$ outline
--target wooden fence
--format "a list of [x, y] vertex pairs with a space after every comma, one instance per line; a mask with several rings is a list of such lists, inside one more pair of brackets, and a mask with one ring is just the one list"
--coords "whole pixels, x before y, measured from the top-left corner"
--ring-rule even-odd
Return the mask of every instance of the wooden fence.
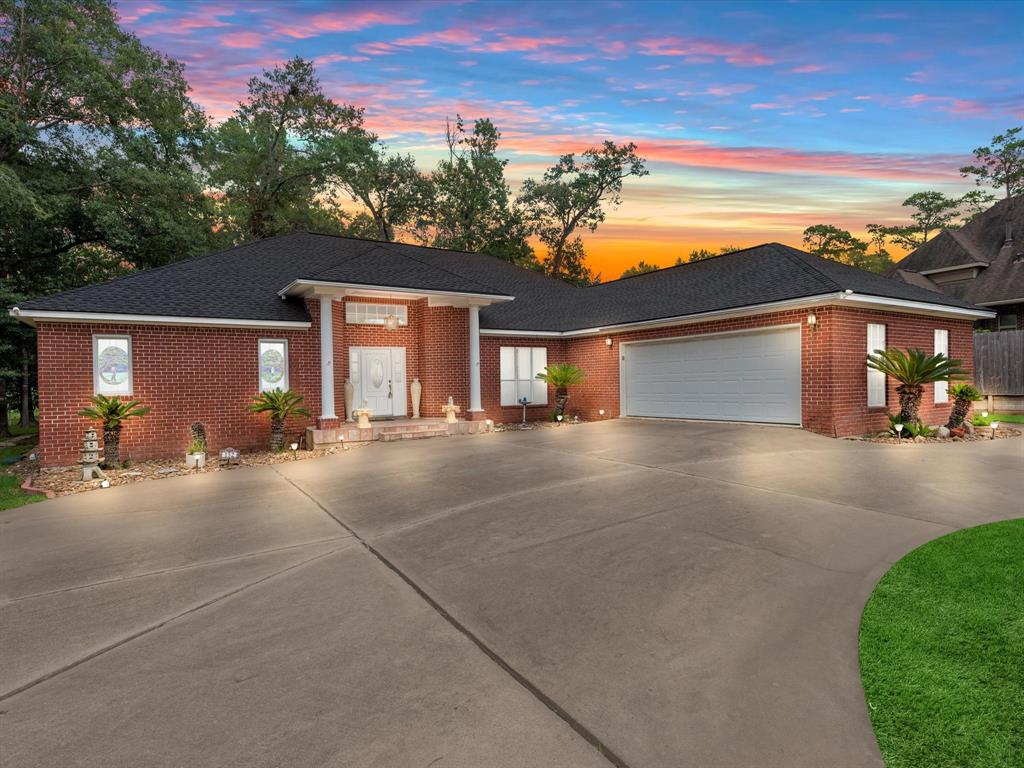
[[984, 395], [1024, 395], [1024, 330], [974, 333], [974, 375], [975, 385]]

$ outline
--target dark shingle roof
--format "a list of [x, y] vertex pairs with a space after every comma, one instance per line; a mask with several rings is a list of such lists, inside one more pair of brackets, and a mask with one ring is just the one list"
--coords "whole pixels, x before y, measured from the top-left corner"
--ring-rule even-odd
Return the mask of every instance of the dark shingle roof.
[[[979, 304], [1024, 298], [1024, 195], [1004, 199], [977, 217], [960, 230], [946, 230], [914, 251], [897, 264], [897, 269], [905, 272], [918, 273], [958, 266], [979, 266], [978, 277], [940, 285], [942, 292]], [[1013, 245], [1005, 245], [1008, 228], [1013, 238]]]
[[298, 279], [490, 295], [517, 299], [487, 306], [481, 312], [482, 328], [547, 331], [568, 331], [701, 313], [843, 291], [961, 307], [971, 306], [957, 298], [832, 262], [774, 242], [698, 262], [580, 289], [490, 256], [409, 245], [300, 233], [255, 242], [104, 283], [22, 303], [20, 309], [243, 319], [261, 321], [308, 321], [308, 315], [301, 299], [280, 299], [277, 293]]

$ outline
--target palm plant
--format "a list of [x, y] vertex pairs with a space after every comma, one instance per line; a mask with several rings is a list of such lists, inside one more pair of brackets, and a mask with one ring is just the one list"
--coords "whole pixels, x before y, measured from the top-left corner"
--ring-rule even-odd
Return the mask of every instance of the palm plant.
[[925, 384], [949, 380], [964, 375], [964, 371], [960, 368], [961, 361], [951, 359], [941, 353], [930, 355], [919, 349], [909, 349], [905, 352], [894, 348], [884, 350], [877, 350], [866, 358], [868, 368], [879, 371], [901, 382], [897, 388], [900, 405], [900, 419], [906, 424], [913, 424], [917, 422]]
[[968, 382], [955, 384], [949, 388], [949, 394], [954, 398], [954, 403], [947, 426], [948, 429], [958, 428], [962, 426], [973, 401], [980, 400], [981, 392]]
[[271, 451], [277, 452], [283, 448], [285, 423], [288, 418], [295, 416], [310, 416], [308, 410], [301, 405], [304, 398], [292, 390], [283, 391], [279, 389], [260, 393], [248, 407], [249, 411], [255, 413], [269, 413], [271, 421], [271, 438], [270, 445]]
[[564, 415], [565, 407], [569, 398], [568, 387], [582, 383], [586, 377], [586, 372], [578, 366], [568, 363], [558, 363], [547, 366], [544, 372], [537, 374], [536, 378], [547, 383], [555, 388], [555, 416]]
[[82, 410], [77, 414], [101, 422], [104, 446], [104, 464], [108, 467], [120, 467], [120, 439], [122, 424], [126, 419], [143, 417], [151, 411], [151, 407], [143, 406], [136, 400], [121, 400], [117, 398], [97, 394], [91, 397], [91, 405]]

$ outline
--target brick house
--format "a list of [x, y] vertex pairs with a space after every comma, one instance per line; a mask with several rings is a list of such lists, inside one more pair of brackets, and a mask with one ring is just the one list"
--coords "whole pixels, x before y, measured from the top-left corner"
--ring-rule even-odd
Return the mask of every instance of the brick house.
[[[291, 388], [302, 394], [313, 418], [288, 425], [290, 430], [311, 427], [320, 440], [345, 428], [345, 381], [351, 382], [353, 406], [369, 406], [376, 419], [399, 419], [412, 415], [412, 381], [421, 387], [421, 414], [437, 418], [450, 396], [469, 422], [519, 420], [525, 398], [528, 418], [547, 418], [554, 394], [534, 376], [551, 362], [574, 362], [587, 370], [587, 381], [572, 390], [569, 411], [590, 420], [628, 416], [745, 421], [796, 425], [834, 437], [881, 429], [896, 401], [895, 384], [865, 367], [866, 351], [889, 346], [946, 352], [970, 365], [973, 323], [994, 315], [965, 301], [839, 264], [775, 243], [587, 288], [577, 288], [490, 256], [297, 232], [20, 304], [11, 314], [37, 327], [41, 462], [47, 466], [73, 463], [87, 421], [76, 415], [94, 392], [134, 397], [154, 409], [148, 417], [128, 423], [122, 439], [126, 454], [139, 459], [182, 452], [188, 443], [188, 424], [204, 422], [212, 451], [226, 445], [249, 450], [267, 444], [267, 420], [245, 410], [260, 389]], [[921, 416], [932, 424], [946, 419], [950, 407], [944, 385], [927, 390]]]

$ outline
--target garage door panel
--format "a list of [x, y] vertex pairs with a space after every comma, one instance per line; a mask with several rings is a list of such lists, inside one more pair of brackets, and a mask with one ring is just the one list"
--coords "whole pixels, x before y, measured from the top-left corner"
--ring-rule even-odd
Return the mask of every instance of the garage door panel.
[[660, 417], [758, 421], [784, 423], [800, 423], [800, 329], [784, 329], [727, 336], [713, 336], [625, 347], [626, 415]]

